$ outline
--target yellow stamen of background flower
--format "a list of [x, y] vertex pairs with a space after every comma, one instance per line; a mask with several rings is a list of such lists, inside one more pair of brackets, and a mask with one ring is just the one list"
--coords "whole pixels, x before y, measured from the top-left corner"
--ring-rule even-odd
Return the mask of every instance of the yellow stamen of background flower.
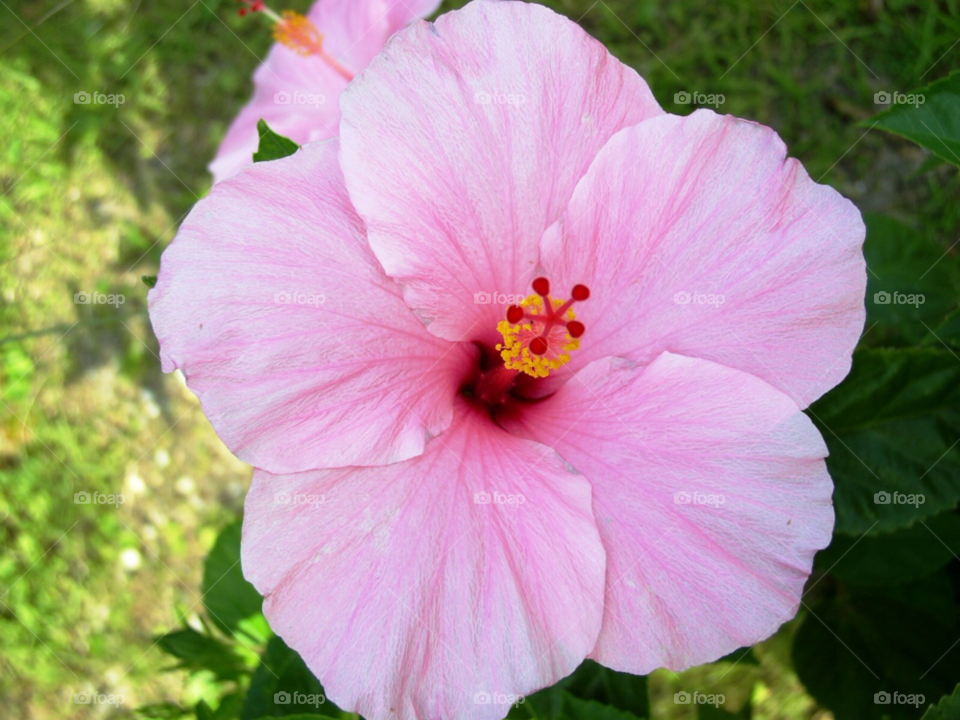
[[323, 53], [322, 44], [323, 36], [308, 18], [296, 12], [289, 10], [282, 11], [282, 16], [274, 25], [273, 33], [275, 40], [303, 56], [318, 55]]

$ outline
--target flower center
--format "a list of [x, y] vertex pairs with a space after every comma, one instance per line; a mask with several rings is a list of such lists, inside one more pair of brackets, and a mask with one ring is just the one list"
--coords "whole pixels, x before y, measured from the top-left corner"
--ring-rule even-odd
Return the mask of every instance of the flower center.
[[519, 371], [535, 378], [547, 377], [551, 371], [559, 368], [570, 360], [570, 352], [579, 348], [579, 339], [585, 331], [584, 324], [577, 320], [572, 308], [573, 303], [587, 300], [590, 295], [589, 288], [580, 284], [573, 287], [569, 301], [550, 297], [550, 284], [546, 278], [540, 277], [533, 281], [532, 286], [535, 293], [526, 297], [520, 304], [508, 307], [506, 320], [500, 321], [497, 327], [504, 341], [496, 346], [507, 369]]
[[286, 10], [280, 15], [268, 8], [262, 0], [237, 0], [242, 4], [248, 6], [238, 10], [241, 17], [249, 13], [263, 12], [274, 24], [273, 36], [275, 40], [302, 56], [315, 56], [321, 58], [335, 71], [349, 82], [353, 79], [354, 75], [323, 50], [323, 36], [312, 22], [306, 17], [294, 11]]

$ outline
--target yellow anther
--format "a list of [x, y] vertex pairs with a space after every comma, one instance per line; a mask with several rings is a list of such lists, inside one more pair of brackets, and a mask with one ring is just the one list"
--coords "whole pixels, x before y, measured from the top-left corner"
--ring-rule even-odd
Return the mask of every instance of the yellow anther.
[[322, 46], [323, 36], [308, 18], [294, 11], [284, 10], [280, 19], [274, 26], [273, 33], [275, 40], [303, 56], [318, 55], [323, 54]]

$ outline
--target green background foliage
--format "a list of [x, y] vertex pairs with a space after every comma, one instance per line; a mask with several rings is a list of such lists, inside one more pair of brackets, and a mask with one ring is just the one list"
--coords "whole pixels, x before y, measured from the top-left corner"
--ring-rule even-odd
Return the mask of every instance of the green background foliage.
[[[271, 44], [261, 18], [240, 19], [229, 0], [3, 0], [0, 5], [0, 541], [0, 716], [14, 718], [154, 717], [169, 718], [354, 717], [332, 706], [277, 705], [276, 692], [323, 693], [298, 656], [273, 636], [260, 611], [260, 598], [239, 572], [239, 515], [251, 472], [224, 449], [179, 377], [162, 375], [146, 313], [144, 277], [156, 276], [161, 252], [190, 208], [211, 186], [206, 165], [251, 88], [251, 74]], [[511, 718], [644, 718], [870, 719], [923, 717], [927, 708], [874, 702], [875, 692], [923, 693], [930, 718], [960, 718], [960, 693], [948, 698], [960, 676], [958, 589], [960, 562], [960, 336], [958, 239], [960, 235], [960, 74], [960, 2], [901, 0], [559, 0], [546, 3], [573, 19], [644, 76], [666, 111], [687, 115], [694, 107], [674, 101], [679, 91], [724, 95], [721, 111], [774, 126], [814, 179], [832, 185], [855, 202], [867, 218], [868, 320], [849, 378], [809, 409], [829, 445], [837, 514], [835, 542], [819, 554], [798, 616], [769, 640], [700, 668], [635, 679], [586, 662], [573, 676], [512, 708]], [[74, 704], [75, 692], [123, 693], [126, 703], [113, 709]], [[122, 106], [91, 106], [72, 102], [78, 91], [124, 94]], [[78, 291], [124, 294], [123, 305], [77, 305], [72, 299]], [[923, 105], [878, 106], [876, 93], [924, 93]], [[675, 693], [724, 694], [723, 706], [677, 704]], [[78, 504], [73, 497], [81, 492], [124, 495], [121, 504]], [[923, 504], [876, 503], [881, 492], [924, 495]], [[883, 293], [923, 294], [923, 304], [877, 303]], [[292, 0], [287, 7], [304, 11], [308, 2]]]

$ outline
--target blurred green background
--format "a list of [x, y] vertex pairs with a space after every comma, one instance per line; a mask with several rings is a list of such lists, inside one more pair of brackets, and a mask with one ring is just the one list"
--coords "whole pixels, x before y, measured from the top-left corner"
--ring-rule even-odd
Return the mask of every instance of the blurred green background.
[[[20, 719], [132, 716], [136, 707], [166, 701], [187, 707], [222, 694], [217, 673], [176, 670], [156, 637], [189, 625], [201, 629], [203, 561], [220, 531], [238, 516], [251, 472], [224, 449], [179, 376], [163, 376], [146, 314], [142, 275], [156, 275], [159, 258], [183, 217], [212, 184], [206, 169], [227, 126], [251, 93], [251, 75], [271, 43], [263, 18], [239, 18], [235, 1], [1, 0], [0, 13], [0, 509], [0, 717]], [[547, 3], [578, 22], [645, 77], [665, 110], [686, 115], [694, 106], [675, 102], [676, 92], [724, 94], [721, 111], [774, 126], [814, 179], [833, 185], [866, 213], [883, 213], [870, 222], [875, 261], [895, 272], [942, 257], [924, 286], [929, 300], [918, 312], [879, 317], [863, 345], [913, 345], [928, 341], [930, 327], [957, 305], [960, 180], [957, 169], [904, 139], [871, 128], [877, 91], [909, 92], [960, 67], [960, 1], [857, 0], [569, 0]], [[730, 713], [748, 705], [761, 720], [834, 717], [808, 694], [792, 667], [791, 644], [799, 622], [794, 620], [742, 662], [721, 662], [680, 675], [659, 671], [648, 685], [654, 718], [693, 718], [693, 709], [673, 703], [673, 692], [694, 686], [725, 694]], [[72, 696], [84, 690], [125, 694], [119, 709], [76, 705]], [[262, 628], [251, 627], [236, 648], [242, 666], [253, 669]], [[74, 304], [73, 295], [81, 291], [124, 294], [122, 306]], [[75, 92], [123, 93], [120, 106], [74, 104]], [[82, 492], [123, 493], [120, 506], [76, 504], [73, 495]], [[309, 3], [293, 0], [286, 7], [304, 11]]]

